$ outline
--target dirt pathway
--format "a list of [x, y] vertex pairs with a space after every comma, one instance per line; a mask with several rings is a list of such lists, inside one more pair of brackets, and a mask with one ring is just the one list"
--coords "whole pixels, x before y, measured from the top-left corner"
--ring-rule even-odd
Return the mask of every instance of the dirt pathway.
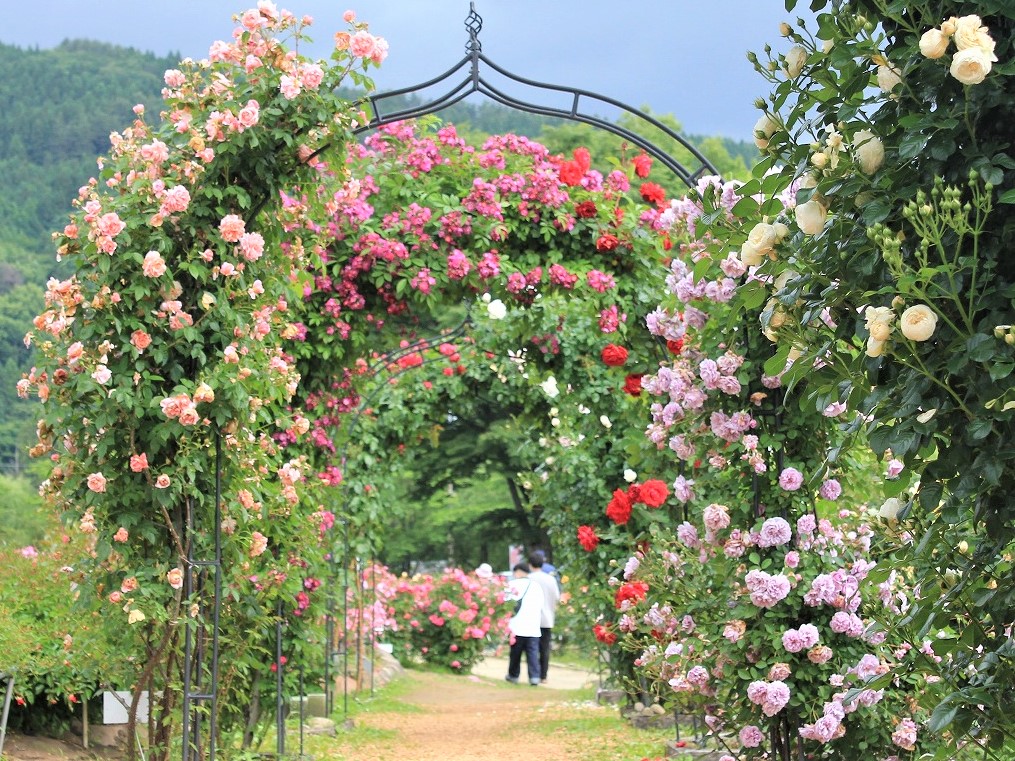
[[360, 761], [514, 761], [528, 757], [560, 761], [582, 761], [601, 757], [577, 738], [555, 725], [579, 713], [614, 711], [577, 704], [574, 689], [588, 682], [590, 676], [582, 672], [557, 671], [555, 686], [512, 685], [504, 682], [500, 664], [493, 660], [477, 671], [480, 675], [457, 677], [421, 672], [409, 672], [403, 677], [410, 685], [398, 702], [414, 708], [386, 713], [366, 713], [356, 717], [356, 737], [369, 737], [368, 741], [357, 739], [352, 747], [346, 747], [341, 733], [334, 741], [338, 755], [331, 757]]

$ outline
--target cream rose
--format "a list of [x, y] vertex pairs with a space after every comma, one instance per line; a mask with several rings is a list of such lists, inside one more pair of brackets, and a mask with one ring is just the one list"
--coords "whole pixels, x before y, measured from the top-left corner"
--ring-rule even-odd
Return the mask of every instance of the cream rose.
[[890, 337], [892, 329], [892, 323], [896, 318], [890, 307], [876, 307], [868, 306], [865, 311], [865, 326], [869, 333], [871, 338], [877, 341], [884, 342]]
[[742, 247], [740, 254], [740, 258], [744, 265], [749, 267], [754, 266], [758, 266], [764, 261], [765, 255], [753, 245], [749, 242], [745, 242]]
[[504, 319], [507, 313], [507, 307], [501, 300], [496, 299], [487, 304], [488, 317], [495, 320]]
[[754, 127], [753, 134], [756, 145], [760, 150], [764, 150], [768, 147], [770, 138], [782, 127], [777, 120], [766, 111], [757, 121]]
[[771, 252], [773, 247], [778, 241], [778, 233], [774, 225], [762, 222], [755, 225], [749, 234], [747, 242], [755, 247], [760, 254], [767, 254]]
[[896, 86], [900, 84], [902, 80], [901, 73], [898, 69], [890, 64], [882, 64], [878, 66], [877, 75], [877, 82], [879, 87], [885, 92], [890, 94]]
[[785, 54], [785, 63], [784, 70], [790, 79], [796, 78], [801, 72], [808, 56], [806, 49], [800, 45], [795, 45]]
[[886, 341], [876, 339], [872, 336], [870, 336], [867, 341], [865, 352], [867, 356], [874, 358], [880, 357], [884, 352]]
[[973, 85], [982, 83], [991, 69], [991, 62], [985, 52], [978, 47], [974, 47], [959, 51], [953, 56], [950, 68], [950, 74], [964, 85]]
[[937, 59], [942, 57], [946, 52], [949, 41], [949, 36], [945, 34], [939, 29], [935, 28], [927, 31], [922, 35], [919, 45], [921, 54], [930, 59]]
[[885, 152], [884, 146], [881, 140], [869, 130], [864, 129], [856, 132], [854, 136], [854, 143], [857, 162], [861, 171], [865, 174], [870, 175], [877, 171], [884, 162]]
[[893, 497], [886, 500], [880, 508], [878, 512], [878, 516], [887, 520], [892, 520], [896, 519], [898, 514], [904, 506], [902, 501], [897, 498]]
[[827, 208], [820, 202], [812, 198], [811, 200], [797, 206], [795, 210], [795, 218], [798, 226], [803, 233], [809, 235], [817, 235], [823, 230], [827, 215]]
[[980, 47], [982, 38], [986, 33], [981, 19], [978, 15], [972, 14], [955, 19], [955, 30], [953, 34], [956, 46], [960, 51], [976, 47]]
[[917, 304], [906, 309], [901, 316], [900, 323], [900, 330], [907, 339], [920, 342], [928, 340], [936, 330], [937, 316], [927, 305]]

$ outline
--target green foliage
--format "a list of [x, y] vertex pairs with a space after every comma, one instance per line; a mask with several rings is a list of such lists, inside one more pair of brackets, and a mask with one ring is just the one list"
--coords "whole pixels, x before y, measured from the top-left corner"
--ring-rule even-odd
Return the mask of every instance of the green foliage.
[[0, 546], [12, 549], [40, 543], [51, 523], [42, 512], [38, 488], [28, 478], [0, 475], [0, 494], [4, 495], [0, 507]]

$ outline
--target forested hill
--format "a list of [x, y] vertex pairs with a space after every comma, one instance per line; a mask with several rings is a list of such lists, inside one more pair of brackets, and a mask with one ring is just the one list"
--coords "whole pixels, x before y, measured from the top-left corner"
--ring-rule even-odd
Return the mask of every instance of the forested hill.
[[[52, 49], [26, 49], [0, 44], [0, 179], [0, 434], [0, 473], [21, 472], [26, 452], [33, 441], [36, 402], [16, 399], [15, 383], [31, 365], [31, 355], [21, 342], [34, 316], [41, 311], [45, 279], [59, 273], [49, 234], [64, 225], [77, 189], [97, 172], [96, 158], [108, 152], [110, 132], [122, 130], [133, 118], [133, 106], [145, 103], [151, 122], [159, 117], [164, 70], [177, 66], [178, 55], [163, 57], [103, 43], [73, 40]], [[439, 115], [443, 121], [456, 124], [462, 134], [472, 139], [511, 132], [539, 139], [555, 152], [568, 152], [580, 145], [588, 146], [596, 160], [620, 154], [620, 139], [589, 126], [535, 116], [482, 100], [457, 104]], [[748, 133], [746, 143], [717, 137], [690, 138], [725, 176], [742, 176], [758, 155]], [[686, 158], [686, 150], [671, 141], [641, 132], [678, 158]], [[389, 113], [421, 101], [408, 97], [400, 103], [385, 103]], [[653, 114], [679, 133], [681, 127], [674, 116]], [[670, 185], [662, 176], [657, 181]]]

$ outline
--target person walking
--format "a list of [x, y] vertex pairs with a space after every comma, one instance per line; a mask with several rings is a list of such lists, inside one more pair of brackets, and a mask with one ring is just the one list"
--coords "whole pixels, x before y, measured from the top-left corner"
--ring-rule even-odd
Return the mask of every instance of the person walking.
[[539, 648], [540, 680], [543, 684], [547, 682], [551, 648], [552, 644], [552, 631], [555, 621], [555, 613], [560, 600], [560, 590], [556, 578], [545, 571], [546, 563], [544, 554], [540, 549], [531, 553], [529, 557], [529, 564], [531, 568], [529, 579], [539, 585], [543, 592], [543, 602], [540, 618], [540, 639]]
[[506, 599], [516, 601], [515, 611], [509, 622], [510, 640], [509, 665], [506, 680], [514, 684], [519, 682], [522, 653], [526, 655], [529, 684], [536, 687], [541, 683], [539, 652], [541, 630], [540, 621], [543, 604], [543, 591], [541, 586], [530, 578], [530, 566], [522, 561], [513, 567], [513, 578], [508, 584]]

